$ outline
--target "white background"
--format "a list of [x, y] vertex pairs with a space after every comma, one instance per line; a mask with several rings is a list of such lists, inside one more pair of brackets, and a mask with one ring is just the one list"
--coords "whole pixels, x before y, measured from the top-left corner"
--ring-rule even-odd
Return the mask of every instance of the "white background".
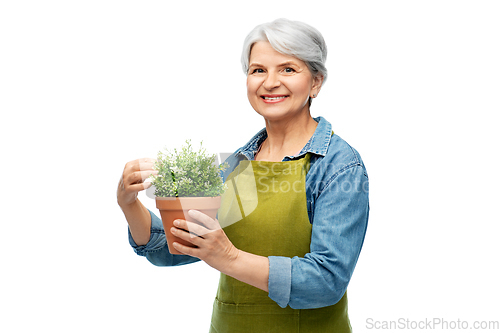
[[[4, 332], [178, 332], [207, 332], [219, 273], [202, 263], [178, 268], [158, 268], [135, 254], [128, 244], [126, 222], [115, 200], [116, 186], [125, 162], [142, 157], [153, 157], [164, 146], [177, 147], [186, 139], [201, 142], [212, 152], [232, 152], [265, 125], [246, 100], [245, 76], [240, 67], [240, 52], [244, 37], [255, 25], [282, 17], [303, 21], [321, 30], [327, 43], [329, 78], [312, 107], [312, 116], [323, 116], [331, 122], [336, 133], [361, 152], [370, 176], [371, 213], [365, 244], [348, 290], [351, 322], [355, 332], [368, 332], [367, 321], [443, 319], [449, 321], [500, 320], [499, 219], [496, 209], [499, 199], [498, 112], [500, 108], [500, 4], [496, 1], [204, 1], [17, 1], [0, 2], [0, 87], [2, 175], [1, 221], [0, 330]], [[153, 200], [140, 196], [147, 206], [155, 210]]]

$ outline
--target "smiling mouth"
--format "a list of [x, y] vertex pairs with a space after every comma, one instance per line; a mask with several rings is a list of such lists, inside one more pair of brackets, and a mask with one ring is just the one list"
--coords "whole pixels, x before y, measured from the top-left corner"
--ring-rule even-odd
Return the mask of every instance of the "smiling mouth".
[[288, 97], [287, 95], [275, 96], [261, 95], [263, 96], [259, 96], [266, 102], [277, 102], [282, 101]]

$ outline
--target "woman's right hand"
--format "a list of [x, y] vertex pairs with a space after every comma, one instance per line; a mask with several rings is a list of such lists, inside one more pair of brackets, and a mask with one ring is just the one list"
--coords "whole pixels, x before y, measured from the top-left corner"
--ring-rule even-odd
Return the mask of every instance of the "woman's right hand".
[[152, 168], [156, 160], [149, 158], [142, 158], [126, 163], [118, 185], [117, 194], [117, 200], [120, 207], [124, 207], [134, 203], [137, 199], [139, 192], [148, 188], [151, 186], [151, 182], [143, 182], [151, 175], [156, 175], [158, 172]]

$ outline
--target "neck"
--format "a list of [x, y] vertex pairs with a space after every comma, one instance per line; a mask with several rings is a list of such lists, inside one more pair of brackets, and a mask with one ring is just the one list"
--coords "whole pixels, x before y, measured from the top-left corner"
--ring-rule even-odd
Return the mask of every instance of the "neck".
[[259, 153], [256, 158], [256, 160], [280, 161], [286, 156], [291, 156], [297, 154], [305, 145], [314, 133], [318, 123], [312, 118], [309, 112], [290, 119], [279, 120], [275, 121], [266, 119], [266, 129], [268, 137], [264, 142]]

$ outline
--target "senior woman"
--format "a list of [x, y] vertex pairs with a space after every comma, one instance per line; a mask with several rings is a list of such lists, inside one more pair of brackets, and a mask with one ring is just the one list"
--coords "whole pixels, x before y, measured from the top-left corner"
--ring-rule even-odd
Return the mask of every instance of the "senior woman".
[[[346, 290], [362, 247], [368, 220], [368, 176], [359, 153], [333, 132], [331, 124], [322, 117], [313, 118], [310, 113], [311, 100], [316, 98], [327, 76], [325, 64], [327, 50], [322, 36], [317, 30], [304, 23], [280, 19], [257, 27], [246, 37], [241, 61], [247, 78], [247, 94], [252, 107], [265, 119], [265, 127], [226, 160], [230, 166], [223, 176], [228, 187], [223, 197], [217, 220], [196, 211], [188, 212], [199, 224], [178, 220], [171, 230], [164, 231], [160, 219], [140, 203], [136, 194], [150, 185], [143, 181], [154, 172], [152, 159], [140, 159], [126, 164], [118, 188], [118, 202], [129, 224], [129, 241], [136, 252], [157, 266], [175, 266], [202, 260], [222, 273], [214, 305], [210, 332], [351, 332], [348, 315]], [[184, 255], [171, 255], [163, 232], [169, 232], [195, 245], [190, 247], [175, 243], [174, 247]]]

